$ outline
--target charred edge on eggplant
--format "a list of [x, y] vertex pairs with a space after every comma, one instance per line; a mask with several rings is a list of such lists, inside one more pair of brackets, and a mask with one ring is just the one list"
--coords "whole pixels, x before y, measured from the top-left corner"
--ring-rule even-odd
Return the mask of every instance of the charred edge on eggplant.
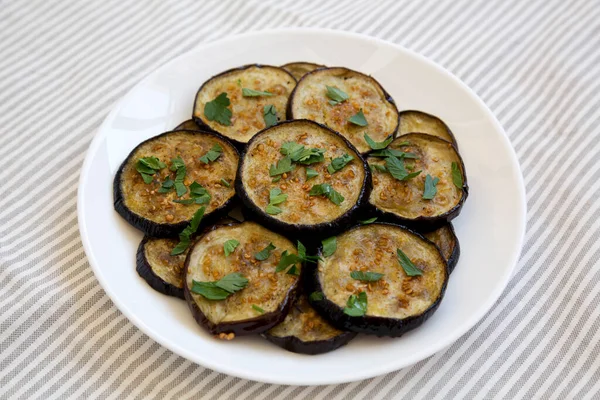
[[[176, 237], [181, 231], [187, 227], [193, 215], [193, 211], [190, 215], [189, 218], [183, 221], [171, 223], [161, 222], [157, 222], [135, 212], [126, 205], [125, 195], [121, 183], [124, 170], [129, 162], [137, 162], [133, 158], [137, 151], [143, 146], [153, 141], [175, 133], [187, 133], [193, 135], [206, 135], [217, 140], [220, 144], [228, 147], [239, 161], [239, 152], [225, 137], [217, 133], [202, 131], [179, 130], [177, 131], [169, 131], [146, 140], [135, 147], [125, 159], [119, 168], [115, 176], [113, 184], [114, 208], [127, 222], [147, 235], [153, 237]], [[201, 226], [206, 226], [218, 220], [222, 215], [226, 215], [229, 210], [234, 206], [237, 198], [233, 189], [231, 195], [225, 202], [218, 207], [205, 213]], [[151, 152], [143, 156], [152, 156]], [[160, 160], [168, 163], [170, 160]], [[233, 171], [238, 172], [235, 166]], [[174, 153], [173, 158], [178, 157]], [[198, 158], [202, 155], [198, 153]], [[160, 188], [159, 184], [156, 188]]]
[[[367, 294], [367, 313], [362, 316], [350, 316], [343, 312], [346, 304], [345, 300], [351, 294], [358, 294], [358, 289], [351, 292], [347, 291], [349, 287], [344, 287], [346, 280], [339, 279], [337, 284], [341, 298], [336, 302], [327, 297], [328, 291], [322, 284], [319, 274], [319, 266], [308, 265], [305, 272], [307, 289], [312, 292], [316, 291], [324, 294], [323, 299], [315, 301], [309, 298], [311, 305], [333, 325], [340, 329], [379, 336], [400, 337], [405, 333], [418, 327], [433, 315], [438, 308], [443, 298], [448, 281], [448, 273], [447, 264], [437, 246], [419, 234], [401, 226], [387, 223], [374, 223], [369, 225], [358, 226], [344, 233], [349, 235], [359, 230], [387, 228], [401, 231], [413, 238], [411, 245], [396, 245], [404, 250], [408, 256], [414, 258], [413, 253], [419, 249], [414, 243], [419, 243], [421, 247], [425, 247], [435, 264], [431, 269], [435, 269], [439, 272], [442, 282], [436, 285], [439, 289], [438, 296], [428, 302], [428, 307], [417, 314], [400, 317], [394, 316], [391, 310], [388, 316], [374, 315], [372, 310], [374, 302], [380, 298], [374, 298], [380, 289], [364, 290]], [[394, 255], [386, 260], [378, 263], [376, 267], [368, 267], [379, 272], [385, 272], [384, 280], [396, 272], [400, 275], [402, 283], [392, 282], [395, 287], [389, 287], [387, 296], [393, 297], [393, 301], [403, 308], [409, 306], [411, 299], [404, 298], [423, 293], [409, 293], [413, 290], [410, 286], [406, 291], [404, 285], [406, 275]], [[357, 264], [356, 257], [353, 252], [350, 269], [354, 269]], [[340, 245], [340, 235], [338, 239], [338, 247], [332, 258], [338, 252], [343, 250], [343, 241]], [[377, 246], [383, 235], [377, 235], [377, 240], [373, 239]], [[368, 244], [370, 240], [363, 240], [360, 245]], [[415, 265], [420, 268], [425, 268], [415, 261]], [[357, 281], [350, 279], [354, 285]], [[352, 243], [360, 243], [352, 239]], [[350, 272], [344, 271], [349, 276]]]
[[[278, 346], [286, 350], [297, 353], [313, 355], [326, 353], [335, 350], [351, 341], [358, 334], [354, 332], [342, 331], [333, 327], [317, 313], [309, 304], [306, 295], [300, 295], [283, 322], [263, 334], [266, 339]], [[307, 324], [312, 322], [312, 326]]]
[[[429, 216], [420, 214], [412, 217], [402, 215], [396, 210], [391, 211], [391, 207], [402, 205], [417, 204], [416, 208], [422, 211], [438, 199], [438, 194], [433, 200], [423, 201], [422, 197], [425, 177], [430, 171], [423, 169], [420, 163], [423, 157], [414, 160], [416, 166], [408, 172], [422, 170], [420, 175], [406, 181], [399, 181], [395, 179], [387, 172], [376, 172], [372, 173], [373, 187], [368, 203], [368, 213], [373, 214], [378, 217], [379, 221], [396, 223], [423, 232], [428, 232], [436, 229], [449, 222], [460, 214], [463, 205], [468, 196], [468, 190], [467, 177], [463, 161], [456, 148], [450, 143], [438, 137], [422, 133], [411, 133], [396, 138], [387, 148], [410, 152], [422, 153], [426, 148], [415, 148], [411, 140], [427, 141], [451, 149], [452, 160], [440, 160], [430, 163], [434, 168], [444, 162], [445, 178], [445, 184], [454, 189], [450, 168], [452, 162], [457, 162], [462, 173], [463, 183], [460, 198], [449, 208], [437, 215]], [[415, 199], [403, 199], [394, 203], [392, 195], [408, 194], [414, 195]], [[384, 165], [384, 158], [374, 157], [368, 157], [367, 161], [370, 166], [374, 163]], [[403, 147], [394, 146], [407, 141], [411, 142], [409, 146]], [[381, 187], [386, 182], [390, 183], [389, 191]], [[387, 202], [388, 210], [382, 208], [382, 201]], [[413, 162], [411, 158], [405, 161]], [[437, 187], [441, 186], [442, 180]], [[413, 186], [418, 182], [418, 186]]]
[[437, 245], [448, 264], [449, 273], [452, 273], [460, 257], [460, 245], [452, 224], [448, 223], [434, 231], [425, 233], [424, 236]]
[[[304, 75], [298, 82], [291, 94], [288, 102], [287, 119], [309, 119], [325, 125], [338, 132], [348, 139], [363, 155], [371, 151], [363, 135], [367, 132], [371, 138], [378, 142], [383, 141], [389, 137], [395, 135], [399, 127], [398, 111], [395, 101], [379, 82], [371, 76], [343, 67], [328, 67], [315, 70]], [[312, 96], [310, 107], [319, 107], [316, 111], [318, 115], [314, 118], [310, 118], [307, 111], [301, 112], [303, 106], [300, 99], [303, 86], [312, 80], [316, 80], [329, 74], [349, 75], [366, 81], [379, 96], [380, 106], [374, 107], [372, 111], [383, 110], [387, 109], [394, 114], [387, 123], [388, 127], [381, 132], [375, 131], [369, 125], [362, 127], [350, 124], [347, 120], [362, 109], [368, 122], [370, 113], [364, 105], [355, 108], [352, 104], [352, 100], [360, 101], [366, 98], [361, 94], [353, 98], [350, 90], [344, 91], [350, 95], [350, 99], [331, 107], [328, 103], [329, 99], [326, 95], [326, 83], [322, 83], [322, 91]], [[331, 86], [341, 86], [340, 82], [350, 79], [344, 76], [338, 83], [329, 82]], [[382, 125], [387, 117], [384, 112]], [[323, 109], [328, 110], [327, 116], [323, 113]], [[327, 120], [330, 115], [331, 119]]]
[[[261, 302], [242, 302], [243, 306], [254, 313], [251, 317], [233, 321], [215, 322], [200, 308], [193, 296], [197, 296], [201, 301], [203, 296], [193, 294], [190, 287], [191, 279], [188, 280], [195, 248], [212, 233], [224, 228], [239, 227], [239, 234], [247, 234], [253, 225], [263, 232], [259, 236], [261, 244], [256, 247], [256, 251], [262, 250], [270, 242], [274, 242], [277, 249], [270, 254], [278, 261], [281, 253], [284, 249], [291, 250], [296, 254], [296, 248], [287, 237], [272, 232], [253, 222], [239, 222], [230, 220], [208, 228], [204, 230], [191, 247], [186, 258], [184, 269], [184, 296], [194, 318], [198, 324], [213, 335], [226, 334], [233, 334], [237, 336], [242, 336], [262, 333], [272, 328], [284, 320], [295, 300], [299, 289], [303, 266], [300, 270], [300, 275], [291, 275], [284, 272], [273, 272], [275, 279], [291, 279], [295, 280], [286, 288], [285, 296], [279, 301], [275, 310], [259, 314], [252, 308], [252, 303], [261, 307]], [[234, 296], [247, 296], [249, 288], [253, 281], [252, 276], [246, 276], [249, 280], [248, 286], [237, 293], [232, 294], [228, 299], [212, 301], [216, 303], [227, 301]], [[259, 286], [264, 287], [270, 296], [275, 292], [267, 288], [266, 282], [273, 282], [263, 276]], [[228, 232], [224, 232], [226, 239], [235, 238]], [[240, 242], [239, 248], [243, 246], [244, 241], [237, 235]], [[273, 271], [278, 262], [271, 262]], [[254, 260], [254, 250], [248, 253]], [[231, 261], [219, 265], [231, 265]], [[236, 257], [235, 252], [227, 257]], [[215, 281], [214, 277], [208, 281]], [[219, 243], [221, 251], [223, 246]], [[276, 235], [280, 239], [275, 239]], [[262, 261], [259, 266], [266, 261]], [[210, 300], [204, 300], [210, 303]]]
[[[240, 128], [233, 125], [229, 126], [222, 125], [214, 121], [205, 120], [204, 109], [206, 102], [211, 101], [222, 92], [226, 92], [233, 106], [234, 100], [231, 95], [231, 90], [240, 91], [239, 99], [243, 99], [241, 93], [242, 87], [235, 80], [229, 91], [222, 89], [215, 90], [215, 93], [211, 93], [212, 98], [207, 98], [201, 102], [199, 100], [200, 95], [212, 84], [219, 80], [238, 73], [242, 74], [248, 70], [255, 68], [262, 70], [272, 69], [284, 73], [283, 77], [290, 78], [285, 83], [287, 91], [291, 93], [297, 82], [293, 75], [284, 69], [276, 66], [257, 64], [250, 64], [230, 69], [220, 73], [210, 78], [201, 85], [195, 97], [192, 115], [193, 119], [201, 129], [219, 133], [228, 138], [238, 149], [242, 150], [253, 135], [263, 128], [248, 128], [254, 132], [246, 137], [239, 137]], [[261, 115], [259, 121], [254, 121], [262, 126], [266, 126], [263, 117], [263, 106], [271, 104], [275, 106], [277, 114], [277, 118], [279, 122], [285, 120], [286, 116], [287, 104], [289, 100], [289, 95], [286, 95], [283, 103], [275, 101], [277, 96], [267, 97], [260, 104], [260, 110], [255, 110], [255, 114]], [[266, 90], [269, 88], [258, 88], [256, 90]], [[283, 86], [284, 80], [278, 83]], [[236, 113], [232, 115], [236, 118]]]
[[[296, 235], [309, 246], [320, 241], [322, 237], [327, 237], [343, 230], [352, 224], [361, 207], [368, 202], [369, 195], [372, 187], [370, 171], [366, 162], [352, 144], [345, 138], [336, 132], [325, 126], [309, 120], [295, 120], [283, 122], [273, 127], [265, 129], [253, 137], [241, 156], [238, 171], [236, 175], [236, 191], [249, 212], [247, 216], [274, 230], [289, 235]], [[244, 170], [248, 162], [248, 153], [254, 150], [255, 144], [270, 133], [296, 126], [300, 127], [299, 132], [305, 132], [309, 129], [317, 129], [333, 137], [346, 147], [345, 151], [354, 157], [364, 175], [359, 189], [345, 197], [345, 202], [349, 200], [351, 195], [356, 196], [351, 206], [346, 209], [342, 214], [329, 221], [306, 224], [282, 221], [282, 214], [276, 215], [269, 215], [265, 210], [265, 206], [260, 206], [251, 197], [243, 179]], [[302, 183], [311, 187], [316, 184], [334, 182], [330, 180], [342, 176], [344, 169], [332, 175], [331, 179], [324, 180], [325, 172], [320, 173], [318, 177], [306, 181], [300, 180], [300, 187]], [[308, 165], [308, 167], [326, 170], [330, 161], [330, 155], [326, 152], [324, 161], [317, 164]], [[271, 160], [260, 167], [266, 170], [269, 188], [280, 187], [280, 182], [274, 183], [268, 173]], [[284, 183], [297, 184], [291, 181], [292, 173], [298, 174], [303, 180], [305, 175], [303, 166], [297, 166]], [[323, 200], [325, 206], [338, 207], [322, 196], [315, 196], [315, 202]], [[346, 187], [339, 186], [338, 190], [351, 191]], [[280, 157], [284, 157], [279, 152], [279, 146], [274, 149]], [[293, 213], [302, 213], [300, 209], [293, 209]], [[316, 135], [308, 135], [308, 139], [315, 139]], [[286, 203], [282, 203], [281, 209], [286, 208]], [[288, 198], [287, 205], [291, 204], [292, 199]], [[339, 152], [333, 157], [337, 157], [344, 152]], [[306, 220], [307, 214], [299, 218]], [[261, 194], [261, 201], [268, 199], [268, 194], [263, 200]], [[307, 143], [306, 148], [313, 147]], [[306, 191], [300, 195], [305, 195], [309, 192]]]
[[[183, 255], [171, 256], [170, 251], [174, 248], [177, 243], [177, 239], [164, 239], [152, 238], [145, 236], [142, 240], [138, 248], [136, 256], [136, 270], [141, 277], [155, 290], [166, 295], [184, 299], [183, 282], [181, 278], [187, 250]], [[162, 254], [153, 254], [150, 258], [158, 258], [151, 261], [148, 257], [148, 253], [163, 250], [159, 248], [155, 249], [151, 248], [152, 241], [153, 242], [167, 251]], [[162, 277], [155, 271], [156, 267], [165, 270]], [[155, 264], [163, 261], [163, 265], [157, 265]], [[179, 275], [179, 281], [173, 275]], [[172, 260], [163, 260], [168, 257]]]
[[198, 131], [202, 131], [202, 130], [196, 123], [193, 119], [190, 119], [183, 122], [173, 129], [174, 130], [187, 130]]
[[317, 69], [326, 68], [326, 66], [319, 64], [307, 62], [292, 62], [280, 66], [294, 76], [297, 81], [301, 79], [304, 75]]
[[399, 113], [399, 127], [396, 136], [401, 136], [405, 134], [418, 132], [433, 135], [450, 142], [458, 149], [458, 144], [454, 135], [446, 123], [441, 119], [431, 114], [416, 110], [406, 110]]

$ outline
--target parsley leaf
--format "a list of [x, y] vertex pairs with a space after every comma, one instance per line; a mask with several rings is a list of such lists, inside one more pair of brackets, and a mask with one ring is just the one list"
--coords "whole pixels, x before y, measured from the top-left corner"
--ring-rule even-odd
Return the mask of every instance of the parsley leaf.
[[245, 97], [250, 97], [269, 96], [273, 96], [273, 94], [267, 91], [260, 91], [247, 88], [242, 88], [242, 95]]
[[423, 271], [414, 265], [408, 257], [402, 250], [398, 248], [397, 251], [397, 257], [398, 261], [407, 275], [408, 276], [418, 276], [423, 275]]
[[266, 260], [270, 255], [272, 250], [274, 250], [277, 248], [271, 243], [269, 243], [269, 245], [259, 252], [255, 253], [254, 256], [256, 260], [262, 261]]
[[212, 147], [206, 154], [199, 158], [199, 160], [205, 164], [210, 164], [208, 163], [213, 162], [218, 159], [221, 155], [223, 150], [221, 146], [217, 143], [215, 143]]
[[265, 210], [269, 214], [274, 215], [278, 214], [282, 212], [281, 208], [275, 206], [287, 200], [288, 196], [287, 194], [282, 194], [281, 188], [275, 188], [270, 190], [269, 195], [269, 203]]
[[314, 292], [313, 292], [309, 295], [309, 299], [312, 301], [320, 301], [324, 299], [324, 296], [322, 292], [316, 291]]
[[309, 196], [315, 196], [324, 195], [331, 201], [336, 205], [340, 205], [344, 200], [344, 198], [339, 192], [335, 191], [331, 185], [327, 183], [323, 183], [318, 185], [314, 185], [309, 192]]
[[327, 91], [327, 95], [330, 99], [329, 104], [333, 106], [341, 103], [345, 101], [349, 98], [348, 94], [347, 94], [338, 88], [337, 87], [327, 86], [326, 84]]
[[269, 204], [265, 209], [266, 212], [271, 215], [276, 215], [281, 213], [282, 211], [282, 209], [273, 205]]
[[337, 240], [335, 236], [323, 240], [321, 241], [322, 245], [322, 253], [324, 257], [329, 257], [334, 254], [337, 248]]
[[196, 232], [203, 217], [206, 207], [204, 206], [198, 209], [195, 213], [191, 220], [189, 225], [179, 234], [179, 239], [180, 241], [175, 248], [171, 251], [170, 255], [175, 255], [182, 254], [188, 247], [190, 243], [190, 239], [192, 235]]
[[220, 288], [229, 292], [230, 293], [234, 293], [244, 288], [248, 284], [248, 280], [242, 274], [238, 273], [230, 273], [219, 280], [215, 282], [215, 285]]
[[377, 220], [377, 217], [375, 217], [365, 220], [360, 220], [359, 223], [363, 225], [371, 224]]
[[292, 165], [292, 160], [290, 156], [285, 156], [285, 157], [278, 161], [277, 165], [271, 165], [269, 172], [269, 176], [274, 176], [281, 175], [281, 174], [293, 171], [295, 167], [296, 166]]
[[[177, 200], [173, 200], [173, 202], [183, 204], [206, 204], [210, 201], [211, 197], [207, 189], [195, 181], [189, 186], [190, 192], [190, 199]], [[182, 182], [181, 185], [185, 188]], [[177, 188], [177, 183], [175, 183], [175, 184]]]
[[230, 239], [225, 242], [223, 248], [224, 246], [224, 252], [226, 257], [227, 257], [232, 253], [233, 253], [235, 249], [240, 243], [240, 242], [234, 239]]
[[220, 182], [225, 186], [229, 188], [231, 186], [229, 182], [223, 178], [221, 178]]
[[384, 149], [393, 141], [393, 137], [391, 136], [385, 140], [381, 142], [375, 142], [366, 132], [364, 135], [365, 142], [366, 141], [372, 150], [380, 150]]
[[174, 186], [174, 181], [169, 177], [168, 176], [162, 184], [161, 188], [158, 189], [158, 192], [161, 193], [166, 193], [172, 190]]
[[344, 313], [350, 316], [356, 317], [365, 315], [366, 313], [368, 304], [367, 299], [367, 294], [364, 292], [360, 292], [358, 296], [354, 295], [349, 296], [347, 303], [347, 307], [344, 308]]
[[398, 180], [407, 180], [411, 179], [415, 177], [421, 173], [421, 171], [414, 172], [409, 174], [404, 165], [403, 161], [395, 157], [387, 157], [385, 160], [385, 164], [387, 169], [394, 178]]
[[439, 178], [432, 178], [432, 176], [428, 174], [426, 177], [424, 187], [423, 199], [431, 200], [436, 195], [437, 191], [437, 190], [436, 186], [439, 181]]
[[316, 263], [321, 258], [317, 256], [310, 256], [306, 254], [306, 247], [299, 241], [297, 241], [298, 255], [300, 261]]
[[291, 265], [293, 265], [299, 262], [300, 258], [295, 254], [290, 253], [289, 254], [287, 250], [284, 250], [281, 255], [280, 261], [279, 262], [275, 270], [275, 272], [280, 272], [284, 270]]
[[263, 109], [263, 116], [265, 123], [265, 127], [268, 128], [277, 124], [277, 122], [278, 122], [276, 109], [274, 105], [265, 105]]
[[180, 197], [187, 193], [187, 189], [183, 182], [185, 178], [186, 174], [186, 168], [183, 160], [181, 156], [177, 156], [177, 157], [171, 160], [171, 164], [170, 171], [176, 171], [176, 177], [174, 182], [174, 186], [178, 197]]
[[387, 172], [387, 170], [385, 166], [380, 164], [369, 164], [369, 166], [371, 170], [372, 171]]
[[374, 282], [380, 280], [384, 275], [385, 274], [375, 272], [365, 271], [367, 272], [359, 271], [351, 271], [350, 276], [354, 279], [367, 282]]
[[302, 145], [295, 142], [287, 142], [282, 145], [280, 151], [281, 153], [290, 157], [292, 162], [296, 162], [302, 164], [308, 165], [313, 163], [320, 162], [324, 160], [324, 156], [325, 150], [316, 148], [307, 149]]
[[358, 113], [357, 113], [348, 119], [349, 122], [356, 125], [361, 126], [363, 127], [368, 125], [368, 123], [364, 115], [362, 108], [361, 108]]
[[232, 294], [246, 287], [249, 281], [241, 273], [231, 273], [216, 281], [210, 282], [200, 282], [193, 280], [191, 292], [202, 296], [209, 300], [224, 300]]
[[286, 274], [293, 275], [299, 275], [299, 272], [297, 267], [295, 266], [297, 265], [292, 265], [292, 266], [286, 273]]
[[306, 178], [307, 180], [315, 177], [319, 175], [319, 174], [316, 170], [307, 167], [306, 170]]
[[161, 169], [166, 167], [166, 164], [160, 161], [158, 158], [152, 156], [138, 159], [136, 166], [136, 170], [141, 174], [142, 178], [146, 184], [150, 184], [153, 180], [152, 176]]
[[340, 170], [344, 167], [350, 162], [354, 159], [354, 157], [349, 155], [350, 154], [345, 153], [343, 156], [332, 159], [332, 160], [327, 169], [330, 174], [332, 174]]
[[230, 101], [225, 92], [223, 92], [211, 101], [206, 103], [204, 107], [204, 114], [209, 121], [216, 121], [221, 124], [227, 126], [231, 126], [231, 121], [232, 111], [226, 107], [230, 106]]
[[264, 314], [265, 310], [260, 307], [256, 305], [253, 304], [252, 307], [254, 310], [262, 314]]
[[452, 162], [451, 167], [453, 181], [454, 185], [460, 189], [463, 189], [463, 179], [462, 174], [456, 162]]
[[378, 157], [390, 157], [390, 156], [399, 158], [412, 159], [418, 159], [417, 155], [413, 153], [400, 151], [400, 150], [389, 148], [379, 150], [369, 153], [369, 156]]

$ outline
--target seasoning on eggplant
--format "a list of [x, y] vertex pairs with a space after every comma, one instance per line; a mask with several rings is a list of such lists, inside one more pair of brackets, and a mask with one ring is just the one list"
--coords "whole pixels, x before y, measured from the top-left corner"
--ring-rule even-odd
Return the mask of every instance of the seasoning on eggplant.
[[373, 189], [368, 200], [374, 211], [386, 219], [426, 231], [433, 230], [458, 216], [468, 193], [464, 166], [460, 156], [452, 144], [435, 136], [421, 133], [413, 133], [397, 137], [386, 149], [373, 152], [367, 160], [372, 170]]
[[324, 68], [326, 66], [322, 65], [308, 62], [294, 62], [283, 65], [282, 64], [282, 68], [289, 72], [289, 73], [293, 75], [296, 80], [299, 80], [306, 74], [320, 68]]
[[[311, 235], [337, 232], [348, 226], [361, 205], [368, 197], [370, 190], [370, 172], [364, 160], [352, 145], [339, 134], [323, 126], [309, 120], [295, 120], [286, 122], [260, 132], [249, 143], [240, 163], [236, 183], [236, 190], [249, 211], [262, 223], [274, 229], [292, 233], [307, 233]], [[308, 176], [308, 168], [316, 171], [317, 175]]]
[[200, 127], [199, 127], [193, 119], [190, 119], [183, 122], [173, 129], [176, 130], [184, 130], [201, 131]]
[[[308, 265], [307, 292], [323, 292], [323, 300], [309, 298], [311, 305], [339, 329], [385, 336], [397, 337], [419, 326], [435, 312], [441, 302], [448, 280], [447, 264], [439, 250], [434, 244], [421, 236], [400, 226], [390, 224], [375, 223], [359, 226], [337, 236], [337, 249], [331, 256], [323, 257], [315, 267]], [[378, 279], [365, 279], [369, 272]], [[364, 274], [355, 274], [360, 270]]]
[[262, 65], [248, 65], [226, 71], [209, 79], [200, 88], [196, 96], [193, 113], [194, 120], [201, 126], [220, 133], [239, 145], [245, 144], [260, 130], [272, 124], [273, 113], [278, 121], [284, 120], [288, 99], [296, 83], [294, 77], [284, 69], [279, 67]]
[[[215, 226], [202, 235], [190, 249], [185, 264], [184, 294], [193, 316], [199, 324], [211, 333], [223, 339], [230, 339], [235, 336], [261, 333], [272, 328], [284, 319], [295, 299], [299, 280], [300, 262], [287, 263], [284, 269], [278, 266], [298, 252], [293, 243], [283, 236], [270, 231], [254, 222], [247, 222]], [[233, 239], [239, 243], [229, 255], [225, 255], [224, 243]], [[267, 257], [261, 260], [254, 255], [274, 246]], [[257, 313], [257, 307], [263, 311]], [[289, 272], [293, 268], [295, 273]]]
[[290, 98], [288, 112], [288, 119], [299, 119], [304, 118], [324, 124], [343, 135], [362, 153], [368, 152], [370, 148], [364, 138], [364, 134], [368, 133], [373, 140], [380, 142], [395, 133], [398, 127], [398, 111], [392, 98], [374, 78], [346, 68], [337, 67], [318, 69], [307, 74], [299, 81]]
[[449, 273], [452, 273], [457, 263], [460, 256], [460, 246], [452, 224], [450, 223], [444, 225], [436, 230], [424, 234], [425, 237], [437, 245], [448, 264]]
[[418, 132], [433, 135], [452, 143], [456, 147], [458, 148], [457, 142], [449, 127], [439, 118], [433, 115], [414, 110], [400, 111], [399, 118], [399, 128], [396, 136], [400, 136], [405, 134]]
[[[202, 206], [206, 206], [203, 225], [225, 213], [233, 203], [235, 195], [234, 187], [223, 185], [221, 178], [233, 183], [235, 179], [239, 157], [236, 149], [222, 136], [215, 133], [179, 130], [165, 133], [144, 141], [129, 154], [117, 172], [114, 182], [114, 209], [132, 225], [152, 237], [173, 237], [178, 235], [188, 224], [196, 211]], [[210, 159], [207, 164], [201, 160], [210, 155]]]
[[326, 353], [334, 350], [346, 344], [356, 336], [355, 332], [342, 331], [332, 326], [313, 309], [308, 302], [307, 295], [300, 295], [283, 322], [263, 334], [265, 338], [280, 347], [292, 352], [312, 355]]
[[170, 254], [173, 249], [178, 243], [178, 239], [164, 238], [152, 238], [145, 235], [138, 248], [136, 269], [139, 275], [154, 289], [164, 294], [184, 299], [182, 271], [183, 271], [187, 250], [182, 254], [174, 256]]

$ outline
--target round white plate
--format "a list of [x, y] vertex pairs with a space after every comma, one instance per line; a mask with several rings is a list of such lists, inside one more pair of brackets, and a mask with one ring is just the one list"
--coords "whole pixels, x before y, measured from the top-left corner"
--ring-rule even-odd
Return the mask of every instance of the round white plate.
[[[135, 86], [114, 108], [102, 125], [89, 148], [82, 170], [78, 195], [79, 226], [84, 247], [90, 263], [100, 283], [119, 309], [147, 335], [176, 353], [211, 369], [244, 378], [271, 383], [305, 385], [341, 383], [372, 377], [411, 365], [450, 345], [479, 321], [500, 296], [518, 259], [524, 234], [526, 209], [524, 187], [516, 156], [500, 125], [490, 111], [470, 89], [445, 70], [422, 57], [398, 46], [366, 36], [332, 31], [311, 29], [265, 31], [234, 37], [204, 45], [164, 65]], [[446, 121], [456, 136], [466, 168], [471, 193], [455, 226], [462, 250], [460, 260], [450, 280], [444, 300], [435, 315], [421, 327], [397, 339], [361, 336], [339, 350], [319, 356], [299, 355], [285, 351], [258, 337], [242, 337], [230, 342], [216, 340], [197, 325], [183, 301], [165, 296], [151, 289], [135, 272], [135, 251], [143, 235], [127, 224], [113, 209], [112, 184], [115, 173], [127, 154], [139, 143], [147, 138], [171, 129], [191, 116], [196, 89], [208, 78], [226, 69], [250, 63], [278, 65], [301, 60], [336, 66], [345, 66], [374, 76], [393, 97], [400, 109], [420, 109], [439, 116]]]

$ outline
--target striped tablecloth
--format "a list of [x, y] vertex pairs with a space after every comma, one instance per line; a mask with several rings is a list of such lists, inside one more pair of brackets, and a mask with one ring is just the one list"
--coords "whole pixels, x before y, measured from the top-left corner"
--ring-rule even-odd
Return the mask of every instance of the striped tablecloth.
[[[543, 398], [572, 399], [600, 397], [600, 2], [596, 0], [559, 0], [330, 1], [317, 0], [203, 1], [78, 1], [0, 1], [0, 282], [0, 398], [222, 398], [226, 399], [467, 398]], [[288, 26], [327, 27], [363, 33], [397, 43], [421, 53], [450, 70], [475, 90], [500, 119], [518, 155], [526, 183], [528, 207], [527, 233], [521, 259], [507, 289], [489, 314], [453, 346], [414, 366], [370, 380], [335, 386], [295, 387], [260, 384], [223, 375], [194, 364], [165, 349], [137, 329], [116, 308], [95, 279], [84, 254], [77, 227], [76, 194], [80, 168], [90, 140], [113, 104], [135, 83], [162, 64], [202, 43], [242, 32]]]

